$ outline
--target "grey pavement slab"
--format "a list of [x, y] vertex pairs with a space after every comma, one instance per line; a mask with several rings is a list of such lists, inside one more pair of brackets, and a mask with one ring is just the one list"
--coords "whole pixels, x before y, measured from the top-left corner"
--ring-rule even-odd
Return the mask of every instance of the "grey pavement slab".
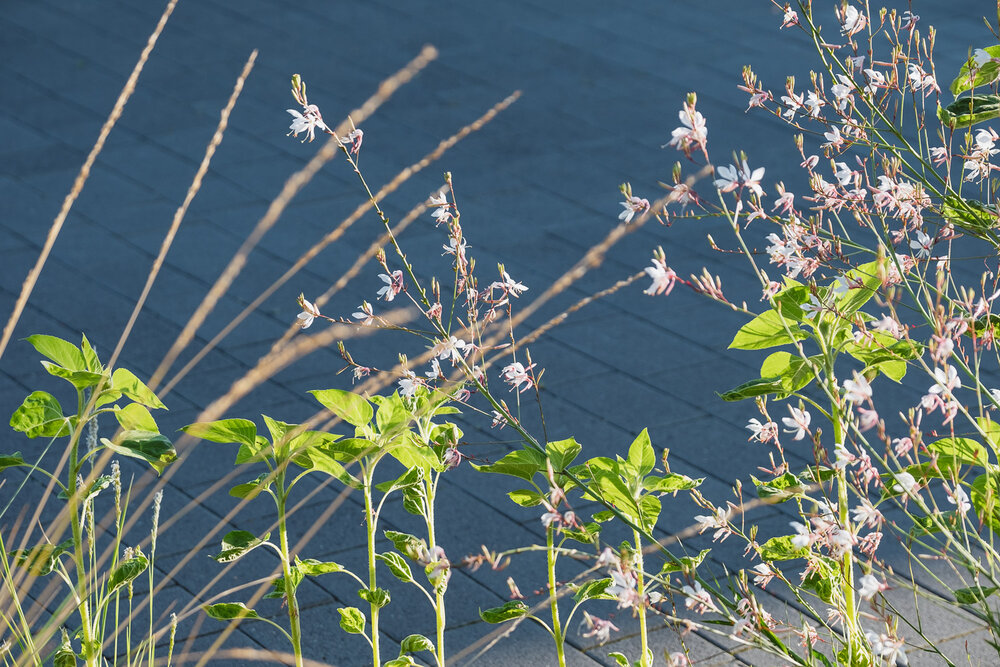
[[[679, 155], [664, 149], [684, 95], [695, 89], [711, 130], [710, 148], [719, 162], [734, 148], [800, 192], [804, 187], [789, 129], [773, 118], [746, 113], [739, 69], [749, 62], [773, 91], [792, 73], [805, 82], [813, 62], [809, 42], [793, 31], [778, 31], [782, 12], [764, 0], [695, 3], [508, 0], [498, 3], [362, 2], [181, 0], [55, 245], [0, 367], [0, 412], [10, 413], [34, 388], [57, 391], [23, 337], [46, 332], [76, 341], [84, 331], [103, 353], [113, 348], [200, 161], [238, 72], [253, 48], [260, 53], [228, 129], [120, 361], [147, 378], [286, 180], [312, 157], [317, 146], [287, 138], [288, 76], [299, 71], [331, 124], [355, 107], [428, 42], [438, 46], [441, 56], [366, 122], [360, 166], [375, 189], [517, 88], [524, 94], [516, 104], [386, 198], [383, 208], [394, 222], [441, 185], [441, 171], [452, 171], [467, 236], [482, 280], [491, 280], [498, 261], [531, 288], [523, 301], [539, 295], [616, 225], [623, 181], [652, 200]], [[715, 395], [753, 376], [764, 356], [724, 350], [745, 318], [679, 287], [668, 297], [650, 298], [645, 277], [576, 313], [529, 349], [545, 373], [540, 390], [549, 439], [576, 436], [589, 456], [622, 454], [640, 428], [648, 427], [658, 450], [669, 447], [674, 470], [706, 478], [706, 493], [719, 501], [766, 460], [766, 448], [746, 441], [745, 423], [757, 413], [751, 404], [725, 404]], [[55, 216], [165, 3], [15, 0], [0, 15], [0, 311], [9, 313]], [[370, 211], [262, 304], [165, 398], [171, 412], [156, 416], [164, 432], [175, 432], [253, 366], [295, 319], [297, 294], [315, 297], [336, 281], [383, 230]], [[163, 535], [158, 566], [165, 572], [214, 529], [218, 530], [164, 593], [163, 603], [185, 604], [218, 573], [206, 555], [233, 526], [264, 532], [274, 521], [262, 498], [227, 523], [223, 519], [237, 502], [224, 491], [200, 496], [230, 472], [235, 448], [201, 442], [181, 449], [181, 461], [167, 481], [163, 520], [178, 517]], [[269, 232], [174, 368], [178, 369], [365, 198], [349, 168], [340, 157], [322, 169]], [[726, 224], [705, 220], [644, 228], [626, 236], [601, 263], [529, 319], [522, 333], [648, 265], [655, 247], [663, 246], [670, 264], [684, 277], [708, 266], [734, 302], [760, 298], [749, 270], [707, 246], [707, 233], [729, 249]], [[481, 477], [464, 466], [443, 480], [441, 517], [449, 556], [456, 560], [487, 544], [495, 548], [541, 540], [538, 512], [507, 503], [504, 493], [520, 486], [513, 478]], [[286, 368], [235, 406], [228, 415], [302, 421], [316, 411], [307, 389], [352, 386], [336, 350], [322, 350]], [[536, 589], [541, 568], [530, 561], [505, 573], [455, 571], [449, 650], [465, 647], [493, 630], [476, 620], [476, 610], [505, 600], [507, 573]], [[321, 578], [303, 588], [303, 604], [315, 628], [307, 637], [307, 655], [334, 664], [362, 664], [367, 646], [338, 630], [336, 610], [355, 595], [343, 582]], [[937, 28], [940, 71], [952, 71], [983, 34], [975, 2], [915, 2], [912, 8]], [[352, 496], [304, 551], [361, 564], [363, 535], [359, 497]], [[475, 665], [547, 664], [552, 655], [543, 632], [527, 623], [476, 660]], [[421, 276], [448, 275], [444, 233], [424, 215], [400, 239]], [[967, 647], [972, 664], [992, 664], [979, 629], [966, 614], [943, 617], [935, 639], [960, 659]], [[517, 447], [515, 433], [488, 429], [488, 418], [472, 413], [462, 416], [467, 451], [483, 463]], [[415, 356], [423, 347], [396, 335], [348, 340], [348, 348], [359, 362], [389, 368], [400, 349]], [[769, 657], [736, 650], [730, 642], [694, 634], [685, 638], [700, 664], [769, 664]], [[631, 630], [600, 647], [570, 627], [571, 664], [609, 665], [608, 650], [636, 654], [637, 639]], [[374, 303], [380, 269], [372, 259], [323, 312], [349, 316], [364, 298]], [[386, 655], [393, 655], [421, 598], [401, 592], [385, 616]], [[284, 647], [273, 627], [245, 622], [225, 646]], [[195, 614], [183, 620], [180, 634], [200, 651], [218, 638], [219, 626]], [[304, 532], [340, 489], [332, 485], [318, 492], [291, 518], [292, 532]], [[664, 512], [663, 535], [690, 525], [696, 507], [678, 497]], [[542, 428], [530, 393], [504, 396], [534, 433]], [[784, 531], [791, 514], [779, 506], [753, 515], [765, 531]], [[263, 574], [263, 560], [224, 574], [212, 591]], [[419, 523], [396, 504], [386, 510], [385, 525], [420, 533]], [[739, 544], [715, 544], [714, 567], [744, 563]], [[891, 411], [913, 405], [925, 386], [908, 382]], [[679, 651], [679, 639], [669, 630], [657, 631], [657, 647]], [[39, 442], [12, 438], [12, 449], [39, 455]], [[41, 498], [41, 482], [27, 480], [24, 498]], [[0, 489], [0, 501], [23, 478], [11, 475]], [[712, 542], [707, 534], [684, 545], [693, 550]], [[910, 664], [934, 664], [915, 649]], [[906, 564], [897, 549], [886, 551], [893, 563]], [[788, 453], [799, 464], [809, 455], [805, 449]], [[418, 616], [422, 630], [430, 634], [429, 616]], [[750, 246], [764, 247], [751, 229]]]

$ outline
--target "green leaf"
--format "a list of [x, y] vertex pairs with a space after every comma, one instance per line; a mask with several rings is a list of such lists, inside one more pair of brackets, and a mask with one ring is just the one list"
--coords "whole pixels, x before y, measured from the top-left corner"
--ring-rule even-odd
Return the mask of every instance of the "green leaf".
[[668, 473], [665, 477], [653, 476], [649, 476], [644, 479], [642, 485], [645, 490], [658, 493], [673, 493], [683, 490], [688, 490], [696, 488], [703, 483], [704, 478], [699, 478], [695, 479], [679, 473]]
[[375, 396], [371, 399], [378, 407], [376, 414], [376, 425], [380, 434], [391, 434], [408, 426], [412, 416], [410, 412], [403, 403], [397, 391], [390, 396], [386, 397], [380, 396]]
[[361, 427], [369, 424], [373, 415], [373, 408], [367, 399], [354, 393], [336, 389], [309, 391], [320, 403], [344, 421], [356, 427]]
[[148, 558], [143, 555], [139, 555], [119, 562], [109, 577], [107, 585], [107, 593], [111, 594], [128, 584], [141, 574], [146, 571], [149, 565]]
[[411, 487], [420, 484], [424, 478], [422, 468], [413, 468], [408, 470], [396, 479], [381, 483], [376, 485], [376, 488], [384, 493], [390, 493], [394, 491]]
[[24, 399], [21, 406], [13, 413], [9, 425], [16, 431], [25, 433], [29, 438], [42, 437], [56, 437], [69, 435], [71, 431], [70, 421], [64, 416], [60, 404], [52, 395], [42, 391], [35, 391]]
[[341, 565], [334, 562], [323, 562], [313, 559], [300, 560], [296, 557], [296, 567], [303, 575], [312, 576], [318, 576], [326, 574], [346, 572], [346, 569]]
[[252, 499], [271, 486], [271, 481], [267, 481], [272, 475], [266, 472], [260, 475], [252, 481], [243, 483], [236, 485], [229, 490], [229, 495], [237, 498], [246, 499]]
[[963, 521], [963, 515], [957, 511], [943, 512], [930, 516], [914, 516], [912, 519], [913, 525], [909, 532], [910, 537], [917, 538], [942, 531], [942, 526], [946, 528], [950, 531], [955, 531], [962, 527]]
[[985, 587], [976, 587], [961, 588], [954, 591], [956, 601], [961, 604], [975, 604], [981, 602], [992, 595], [999, 590], [997, 586]]
[[989, 94], [985, 95], [973, 95], [957, 99], [946, 107], [938, 107], [938, 118], [945, 125], [952, 129], [963, 127], [968, 127], [1000, 117], [1000, 96]]
[[81, 351], [85, 362], [85, 369], [92, 372], [102, 374], [104, 369], [96, 352], [85, 335], [82, 335]]
[[101, 442], [110, 449], [122, 455], [145, 460], [160, 474], [171, 463], [177, 459], [177, 454], [170, 440], [164, 436], [155, 432], [139, 430], [126, 430], [119, 433], [114, 442], [102, 437]]
[[[1000, 65], [992, 60], [988, 61], [981, 66], [976, 65], [975, 58], [970, 56], [961, 68], [959, 74], [950, 85], [950, 90], [956, 98], [961, 93], [988, 85], [997, 79], [1000, 74]], [[993, 58], [1000, 57], [1000, 46], [990, 46], [982, 49]]]
[[65, 629], [61, 629], [62, 638], [60, 646], [53, 654], [53, 667], [74, 667], [78, 664], [76, 655], [73, 649], [69, 635]]
[[629, 662], [625, 655], [619, 652], [612, 652], [607, 655], [611, 658], [614, 659], [618, 667], [631, 667]]
[[641, 527], [648, 532], [652, 532], [656, 524], [661, 510], [661, 500], [656, 496], [651, 494], [642, 496], [637, 502]]
[[836, 301], [835, 306], [836, 311], [842, 318], [849, 319], [866, 303], [872, 298], [881, 286], [881, 281], [878, 261], [874, 261], [859, 266], [845, 273], [844, 278], [849, 286], [847, 292]]
[[772, 378], [760, 378], [745, 382], [732, 389], [717, 395], [726, 402], [733, 402], [770, 394], [780, 394], [784, 392], [784, 387], [780, 377], [774, 377]]
[[977, 441], [967, 438], [956, 437], [940, 439], [928, 445], [928, 450], [943, 456], [955, 458], [965, 464], [984, 466], [989, 462], [987, 450]]
[[20, 452], [16, 452], [8, 455], [0, 455], [0, 472], [7, 468], [22, 466], [28, 466], [28, 465], [21, 456]]
[[328, 474], [340, 481], [347, 486], [356, 489], [362, 488], [363, 484], [359, 479], [347, 471], [342, 464], [336, 461], [337, 453], [329, 447], [323, 446], [312, 448], [306, 455], [310, 464], [310, 469]]
[[659, 573], [661, 577], [674, 572], [681, 572], [693, 575], [697, 568], [704, 560], [711, 551], [711, 549], [704, 549], [696, 556], [676, 558], [664, 563]]
[[628, 453], [626, 460], [628, 464], [636, 474], [636, 479], [644, 477], [652, 471], [656, 462], [656, 457], [648, 434], [648, 430], [644, 428], [631, 444]]
[[229, 532], [223, 539], [220, 553], [211, 557], [221, 563], [226, 563], [234, 561], [242, 557], [251, 551], [267, 543], [271, 533], [267, 533], [263, 536], [259, 538], [247, 531], [239, 530]]
[[750, 476], [757, 489], [758, 498], [766, 499], [774, 499], [780, 502], [796, 497], [802, 497], [804, 494], [804, 485], [802, 481], [792, 473], [786, 472], [778, 477], [765, 482]]
[[996, 454], [1000, 457], [1000, 424], [998, 424], [987, 417], [977, 417], [976, 422], [984, 434], [987, 442]]
[[204, 605], [202, 608], [208, 616], [214, 619], [227, 621], [237, 619], [256, 619], [260, 618], [255, 611], [246, 607], [244, 603], [241, 602], [231, 603], [220, 603], [209, 605]]
[[784, 317], [774, 310], [768, 310], [756, 317], [739, 329], [728, 349], [759, 350], [791, 343], [806, 338], [807, 334], [801, 330], [796, 320]]
[[80, 349], [70, 342], [50, 335], [36, 334], [25, 338], [38, 352], [59, 366], [69, 371], [89, 371], [87, 361]]
[[376, 559], [385, 563], [396, 578], [405, 583], [409, 583], [414, 581], [411, 570], [406, 562], [398, 553], [392, 552], [387, 552], [380, 554], [376, 554]]
[[408, 655], [404, 655], [383, 663], [382, 667], [416, 667], [417, 663]]
[[545, 457], [539, 452], [529, 449], [520, 449], [508, 454], [498, 461], [489, 465], [480, 465], [472, 464], [475, 469], [481, 472], [489, 472], [514, 476], [530, 482], [533, 476], [540, 471], [545, 469]]
[[23, 550], [15, 550], [8, 553], [14, 564], [20, 567], [27, 568], [33, 576], [43, 576], [51, 573], [58, 563], [60, 556], [72, 550], [73, 546], [73, 540], [69, 539], [57, 545], [42, 544]]
[[815, 561], [814, 568], [806, 576], [803, 580], [801, 586], [803, 589], [813, 591], [819, 598], [825, 602], [829, 603], [833, 600], [834, 582], [835, 578], [839, 578], [837, 564], [830, 559], [822, 557]]
[[337, 610], [341, 617], [340, 622], [340, 627], [347, 632], [353, 634], [363, 634], [365, 629], [366, 622], [366, 618], [362, 612], [356, 607], [349, 607], [345, 608], [338, 608]]
[[401, 643], [400, 655], [422, 651], [433, 651], [434, 647], [433, 642], [428, 638], [419, 634], [411, 634], [404, 639]]
[[386, 606], [390, 603], [391, 598], [388, 590], [381, 588], [370, 589], [363, 588], [357, 591], [359, 597], [375, 607], [380, 609]]
[[945, 195], [942, 206], [942, 217], [948, 222], [979, 238], [988, 238], [987, 231], [997, 228], [997, 210], [995, 206], [988, 206], [975, 200], [966, 199], [953, 195]]
[[998, 485], [996, 473], [985, 473], [976, 478], [971, 485], [970, 494], [970, 500], [980, 518], [989, 525], [993, 533], [1000, 534], [1000, 499], [998, 499]]
[[55, 364], [44, 360], [40, 362], [47, 372], [54, 376], [62, 378], [68, 381], [79, 389], [83, 389], [97, 385], [103, 379], [103, 375], [84, 370], [72, 371]]
[[143, 405], [139, 403], [130, 403], [123, 408], [114, 405], [114, 413], [115, 417], [123, 429], [132, 430], [141, 430], [153, 432], [159, 432], [158, 426], [148, 409]]
[[795, 547], [792, 543], [793, 536], [783, 536], [770, 538], [765, 544], [761, 546], [761, 558], [765, 561], [778, 561], [789, 560], [806, 557], [808, 553], [808, 549], [803, 547]]
[[578, 587], [573, 597], [576, 602], [582, 602], [593, 599], [612, 600], [617, 598], [606, 592], [607, 588], [612, 585], [613, 581], [611, 578], [602, 579], [589, 581]]
[[552, 465], [554, 471], [559, 472], [565, 470], [573, 461], [582, 449], [581, 445], [572, 437], [564, 440], [547, 443], [545, 448], [547, 456]]
[[113, 372], [111, 379], [111, 387], [114, 391], [119, 392], [131, 400], [154, 409], [166, 409], [166, 407], [154, 393], [136, 376], [130, 370], [119, 368]]
[[784, 351], [779, 351], [767, 356], [761, 367], [760, 378], [778, 378], [782, 391], [776, 393], [778, 398], [782, 398], [808, 385], [815, 377], [809, 361], [815, 363], [822, 360], [819, 356], [811, 357], [807, 360]]
[[639, 523], [640, 517], [640, 511], [635, 499], [617, 471], [618, 467], [617, 463], [604, 457], [596, 457], [587, 462], [587, 467], [593, 481], [586, 485], [587, 496], [603, 503], [612, 505], [633, 522]]
[[533, 490], [522, 489], [509, 492], [507, 494], [515, 503], [524, 507], [533, 507], [539, 505], [544, 498], [543, 494]]
[[479, 614], [483, 621], [492, 624], [496, 624], [523, 617], [528, 614], [529, 610], [528, 606], [524, 603], [518, 600], [506, 602], [503, 606], [479, 611]]
[[257, 430], [254, 422], [244, 419], [226, 419], [217, 421], [191, 424], [182, 428], [181, 430], [194, 437], [213, 442], [227, 444], [232, 443], [241, 444], [251, 448], [257, 448]]
[[414, 561], [418, 561], [423, 555], [427, 551], [426, 542], [422, 539], [410, 534], [389, 530], [384, 531], [385, 537], [390, 540], [398, 551]]

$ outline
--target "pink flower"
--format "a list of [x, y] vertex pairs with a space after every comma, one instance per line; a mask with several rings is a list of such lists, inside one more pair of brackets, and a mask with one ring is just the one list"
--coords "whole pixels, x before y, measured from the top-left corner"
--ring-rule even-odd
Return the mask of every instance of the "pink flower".
[[751, 431], [750, 441], [756, 440], [763, 443], [773, 440], [777, 443], [778, 435], [778, 427], [776, 423], [770, 421], [763, 425], [757, 418], [751, 418], [748, 422], [746, 428]]
[[703, 115], [695, 109], [694, 105], [685, 102], [682, 109], [678, 114], [682, 126], [673, 130], [671, 139], [666, 145], [673, 146], [682, 151], [689, 159], [693, 150], [705, 150], [707, 142], [707, 126]]
[[624, 209], [619, 216], [619, 220], [627, 224], [631, 221], [636, 213], [641, 213], [649, 209], [650, 205], [647, 199], [632, 196], [628, 201], [620, 202]]
[[391, 302], [403, 289], [403, 273], [400, 269], [392, 272], [391, 276], [386, 274], [379, 274], [379, 278], [386, 284], [376, 292], [380, 298], [384, 298], [385, 302]]
[[760, 563], [752, 569], [756, 573], [754, 577], [754, 584], [764, 588], [773, 578], [776, 574], [772, 568], [765, 563]]
[[502, 369], [503, 376], [506, 382], [511, 385], [511, 389], [519, 388], [522, 393], [534, 386], [534, 382], [529, 372], [537, 364], [532, 364], [526, 368], [521, 362], [515, 362], [510, 364]]
[[599, 644], [603, 644], [607, 642], [610, 636], [610, 631], [619, 631], [619, 628], [609, 620], [602, 619], [591, 615], [587, 612], [583, 611], [584, 617], [581, 625], [585, 623], [589, 630], [581, 635], [584, 637], [594, 637], [598, 640]]
[[356, 155], [359, 153], [363, 140], [363, 131], [360, 129], [353, 129], [348, 135], [340, 138], [340, 144], [349, 150], [352, 154]]
[[779, 29], [781, 29], [799, 24], [799, 19], [796, 11], [792, 10], [786, 3], [784, 12], [783, 21]]

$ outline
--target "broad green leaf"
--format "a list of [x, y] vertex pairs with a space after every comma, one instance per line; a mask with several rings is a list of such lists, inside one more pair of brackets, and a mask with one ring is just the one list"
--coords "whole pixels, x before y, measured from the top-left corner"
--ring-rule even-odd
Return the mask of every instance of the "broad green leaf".
[[564, 440], [547, 443], [545, 448], [547, 456], [552, 465], [553, 470], [557, 472], [565, 470], [573, 461], [582, 449], [581, 445], [572, 437]]
[[397, 490], [414, 486], [420, 483], [424, 479], [422, 468], [411, 468], [396, 479], [381, 483], [376, 485], [376, 488], [384, 493], [390, 493]]
[[329, 474], [351, 488], [358, 489], [362, 488], [363, 484], [359, 479], [347, 471], [342, 464], [335, 460], [336, 453], [332, 451], [329, 447], [322, 446], [311, 449], [306, 455], [311, 465], [310, 469]]
[[408, 655], [404, 655], [404, 656], [393, 659], [383, 663], [382, 667], [416, 667], [417, 663]]
[[1000, 424], [998, 424], [987, 417], [979, 417], [975, 420], [985, 436], [986, 441], [994, 452], [1000, 458]]
[[603, 510], [593, 514], [592, 519], [596, 522], [603, 523], [611, 520], [615, 518], [615, 514], [612, 512], [607, 510]]
[[229, 495], [237, 498], [246, 499], [252, 499], [271, 486], [271, 482], [267, 480], [271, 477], [271, 473], [267, 472], [260, 475], [252, 481], [238, 484], [230, 489]]
[[912, 519], [913, 525], [909, 532], [910, 537], [917, 538], [942, 531], [942, 526], [950, 531], [955, 531], [961, 528], [964, 515], [957, 511], [943, 512], [938, 513], [933, 516], [914, 516]]
[[398, 551], [414, 561], [418, 561], [427, 551], [426, 542], [422, 539], [410, 534], [389, 530], [384, 531], [385, 537], [390, 540]]
[[356, 427], [361, 427], [369, 424], [373, 415], [373, 408], [367, 399], [354, 393], [336, 389], [309, 391], [320, 403], [344, 421]]
[[422, 489], [418, 486], [413, 486], [402, 489], [403, 501], [403, 506], [405, 511], [416, 516], [423, 516], [425, 512], [425, 496]]
[[761, 558], [765, 561], [776, 561], [789, 560], [806, 557], [808, 553], [808, 549], [801, 547], [795, 547], [792, 543], [793, 536], [782, 536], [769, 539], [761, 548]]
[[617, 598], [606, 592], [608, 587], [612, 585], [613, 581], [611, 578], [602, 579], [589, 581], [579, 586], [576, 590], [573, 597], [576, 602], [582, 602], [593, 599], [612, 600]]
[[757, 489], [758, 498], [766, 499], [773, 499], [780, 502], [796, 497], [804, 496], [804, 485], [802, 481], [792, 473], [787, 472], [769, 481], [762, 481], [750, 476]]
[[25, 338], [40, 354], [46, 357], [59, 366], [69, 371], [89, 371], [87, 362], [81, 350], [73, 344], [57, 337], [43, 334], [36, 334]]
[[564, 529], [563, 534], [564, 537], [586, 544], [596, 545], [596, 536], [598, 536], [601, 530], [601, 526], [598, 523], [591, 522], [584, 524], [580, 529]]
[[114, 413], [115, 417], [123, 429], [130, 430], [141, 430], [153, 432], [159, 432], [159, 427], [149, 411], [145, 406], [139, 403], [130, 403], [123, 408], [114, 405]]
[[954, 592], [956, 601], [961, 604], [975, 604], [981, 602], [995, 593], [999, 590], [995, 585], [988, 587], [972, 587], [956, 589]]
[[129, 583], [141, 574], [146, 571], [149, 565], [148, 558], [143, 555], [139, 555], [119, 562], [109, 577], [107, 585], [107, 593], [111, 594]]
[[753, 380], [747, 381], [728, 391], [718, 394], [721, 399], [728, 402], [733, 402], [770, 394], [779, 394], [784, 393], [784, 387], [781, 378], [777, 377], [770, 378], [760, 378]]
[[61, 629], [62, 638], [60, 646], [53, 654], [53, 667], [75, 667], [77, 664], [77, 657], [74, 650], [68, 633], [65, 629]]
[[[793, 355], [784, 351], [778, 351], [768, 356], [762, 364], [760, 374], [762, 379], [777, 378], [780, 384], [782, 391], [776, 393], [781, 398], [806, 386], [814, 379], [814, 374], [809, 363], [797, 355]], [[809, 361], [815, 363], [821, 360], [817, 357], [810, 357]]]
[[[942, 479], [951, 479], [960, 469], [963, 464], [961, 460], [948, 456], [939, 456], [934, 462], [929, 461], [905, 467], [902, 471], [910, 474], [918, 482], [925, 484], [931, 479], [937, 478]], [[883, 499], [901, 495], [903, 491], [897, 491], [894, 487], [898, 484], [895, 474], [888, 472], [880, 475], [883, 483], [881, 495]]]
[[988, 524], [994, 533], [1000, 534], [1000, 498], [998, 498], [998, 485], [996, 473], [985, 473], [976, 478], [971, 485], [970, 494], [970, 500], [978, 515], [984, 522]]
[[820, 557], [813, 564], [814, 568], [804, 578], [801, 585], [803, 589], [812, 591], [822, 600], [828, 603], [832, 602], [835, 585], [835, 579], [839, 579], [838, 564], [830, 558]]
[[0, 471], [12, 467], [25, 466], [29, 465], [24, 460], [19, 452], [7, 455], [0, 455]]
[[983, 95], [978, 94], [957, 99], [946, 107], [938, 107], [938, 118], [945, 125], [952, 129], [963, 127], [968, 127], [1000, 117], [1000, 96], [991, 94]]
[[44, 576], [53, 571], [62, 555], [72, 550], [73, 546], [73, 540], [69, 539], [57, 545], [49, 544], [41, 544], [27, 549], [11, 551], [9, 555], [15, 565], [28, 569], [33, 576]]
[[544, 497], [543, 494], [533, 490], [523, 489], [512, 491], [507, 494], [515, 503], [524, 507], [532, 507], [541, 504]]
[[498, 461], [489, 465], [480, 465], [472, 464], [475, 469], [481, 472], [490, 472], [514, 476], [529, 482], [536, 473], [545, 469], [545, 457], [539, 452], [529, 449], [520, 449], [508, 454]]
[[591, 469], [592, 482], [586, 485], [588, 496], [601, 502], [614, 506], [628, 518], [632, 521], [638, 523], [640, 518], [639, 508], [634, 497], [617, 472], [612, 472], [601, 465], [593, 465], [587, 464]]
[[71, 430], [70, 421], [64, 416], [59, 402], [49, 393], [41, 391], [35, 391], [24, 399], [23, 403], [13, 414], [10, 421], [10, 426], [16, 431], [25, 433], [29, 438], [42, 437], [54, 437], [70, 435]]
[[528, 605], [518, 600], [514, 600], [506, 603], [502, 606], [484, 610], [480, 610], [479, 614], [483, 621], [492, 624], [496, 624], [519, 618], [525, 616], [529, 611]]
[[619, 652], [611, 652], [607, 656], [615, 660], [617, 667], [631, 667], [630, 663], [625, 655]]
[[363, 634], [365, 630], [366, 618], [362, 612], [357, 607], [349, 607], [345, 608], [338, 608], [337, 610], [340, 615], [340, 627], [347, 632], [353, 634]]
[[648, 434], [648, 430], [644, 428], [631, 444], [628, 452], [627, 461], [630, 466], [636, 473], [636, 477], [640, 478], [644, 477], [652, 471], [656, 462], [656, 457]]
[[[282, 459], [286, 456], [289, 450], [289, 444], [286, 439], [289, 433], [297, 428], [299, 425], [290, 424], [277, 420], [262, 414], [262, 417], [271, 436], [271, 440], [276, 450], [280, 450]], [[278, 458], [280, 454], [276, 453], [274, 457]]]
[[388, 605], [391, 600], [390, 595], [388, 590], [381, 588], [370, 589], [363, 588], [358, 591], [358, 596], [373, 606], [379, 609]]
[[326, 574], [346, 572], [345, 568], [341, 565], [334, 562], [323, 562], [313, 559], [308, 559], [300, 560], [296, 557], [296, 567], [303, 575], [310, 576], [318, 576]]
[[387, 552], [380, 554], [376, 554], [376, 559], [385, 563], [396, 578], [405, 583], [409, 583], [413, 581], [412, 573], [408, 565], [398, 553], [392, 552]]
[[194, 437], [213, 442], [227, 444], [232, 443], [241, 444], [254, 449], [257, 447], [257, 430], [254, 422], [244, 419], [225, 419], [212, 422], [197, 423], [186, 426], [180, 430]]
[[797, 321], [786, 316], [784, 317], [774, 310], [767, 310], [740, 328], [729, 347], [731, 349], [758, 350], [791, 343], [805, 338], [809, 335], [801, 330]]
[[859, 266], [846, 272], [844, 278], [847, 282], [848, 288], [845, 294], [836, 301], [835, 308], [838, 315], [849, 320], [860, 308], [872, 298], [881, 285], [881, 279], [879, 275], [879, 261], [874, 261]]
[[85, 363], [85, 370], [97, 373], [103, 373], [103, 367], [96, 352], [85, 335], [82, 336], [81, 350]]
[[400, 655], [422, 651], [433, 651], [434, 647], [433, 642], [428, 638], [419, 634], [412, 634], [403, 639], [400, 645]]
[[113, 372], [111, 380], [112, 389], [122, 394], [133, 401], [154, 409], [166, 409], [166, 407], [154, 393], [136, 376], [130, 370], [119, 368]]
[[[988, 85], [995, 81], [1000, 73], [1000, 65], [991, 59], [981, 66], [977, 66], [975, 58], [970, 56], [961, 68], [959, 74], [950, 85], [950, 89], [953, 95], [957, 97], [961, 93]], [[982, 49], [993, 58], [1000, 57], [1000, 46], [990, 46]]]
[[942, 206], [942, 217], [948, 222], [981, 239], [988, 238], [987, 231], [997, 228], [997, 210], [995, 206], [988, 206], [975, 200], [966, 199], [953, 195], [945, 195]]
[[239, 530], [229, 532], [223, 539], [220, 553], [211, 557], [221, 563], [226, 563], [234, 561], [242, 557], [251, 551], [267, 543], [271, 533], [267, 533], [263, 536], [259, 538], [247, 531]]
[[957, 438], [946, 438], [935, 441], [927, 446], [930, 451], [946, 457], [952, 457], [966, 464], [985, 466], [989, 461], [987, 450], [979, 443], [974, 440], [967, 438], [955, 437]]
[[255, 619], [260, 618], [255, 611], [246, 607], [244, 603], [240, 602], [233, 603], [220, 603], [209, 605], [204, 605], [202, 608], [208, 616], [214, 619], [227, 621], [237, 619]]
[[638, 501], [640, 524], [648, 532], [652, 532], [657, 522], [661, 509], [661, 502], [658, 496], [650, 494], [641, 497]]
[[144, 460], [148, 463], [160, 474], [171, 463], [177, 459], [177, 454], [170, 440], [160, 433], [140, 430], [124, 430], [112, 441], [106, 438], [101, 438], [101, 442], [110, 449], [122, 455]]
[[710, 549], [701, 550], [698, 555], [689, 557], [681, 557], [664, 563], [659, 573], [661, 577], [674, 572], [681, 572], [689, 574], [694, 574], [697, 568], [704, 560], [710, 552]]
[[390, 434], [407, 426], [413, 417], [396, 391], [389, 397], [378, 396], [372, 397], [372, 401], [377, 405], [376, 418], [376, 425], [380, 434]]
[[443, 471], [444, 467], [434, 449], [421, 441], [414, 432], [405, 432], [395, 439], [388, 449], [391, 456], [407, 469], [420, 468], [426, 471], [433, 470]]
[[41, 364], [49, 374], [65, 379], [79, 389], [83, 389], [97, 385], [103, 379], [103, 375], [84, 370], [68, 370], [56, 364], [42, 360]]

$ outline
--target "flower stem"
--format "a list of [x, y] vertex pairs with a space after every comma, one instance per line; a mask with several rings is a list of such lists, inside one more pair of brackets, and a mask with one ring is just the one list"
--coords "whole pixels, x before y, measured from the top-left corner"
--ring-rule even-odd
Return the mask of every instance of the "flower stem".
[[547, 550], [548, 582], [550, 605], [552, 617], [552, 633], [556, 647], [558, 663], [559, 667], [565, 667], [564, 639], [561, 626], [558, 607], [558, 600], [556, 594], [556, 573], [555, 568], [557, 556], [554, 546], [554, 529], [551, 525], [546, 528]]
[[639, 663], [644, 667], [651, 665], [651, 653], [648, 647], [648, 640], [646, 610], [646, 600], [644, 576], [644, 565], [643, 561], [641, 537], [638, 530], [633, 530], [635, 553], [635, 564], [637, 591], [639, 601], [638, 611], [639, 617], [641, 649], [642, 655]]
[[[376, 519], [373, 510], [371, 490], [372, 486], [372, 476], [370, 470], [366, 470], [364, 477], [364, 494], [369, 572], [369, 580], [368, 585], [369, 591], [374, 592], [377, 586], [376, 574], [375, 541]], [[380, 642], [379, 631], [379, 608], [373, 596], [370, 608], [372, 662], [374, 667], [381, 667], [379, 646]]]
[[82, 431], [81, 425], [85, 419], [86, 397], [83, 389], [77, 389], [78, 399], [77, 426], [71, 435], [67, 485], [68, 501], [68, 510], [70, 514], [73, 543], [73, 552], [76, 574], [76, 584], [82, 635], [82, 652], [88, 667], [97, 667], [100, 658], [93, 649], [93, 640], [89, 612], [89, 592], [86, 577], [86, 568], [84, 560], [82, 531], [79, 502], [80, 490], [77, 485], [77, 479], [79, 472], [79, 442]]
[[285, 471], [281, 468], [276, 477], [276, 484], [278, 491], [276, 497], [279, 520], [279, 531], [280, 547], [286, 599], [290, 624], [290, 638], [295, 659], [295, 667], [302, 667], [303, 663], [301, 641], [300, 611], [296, 595], [296, 583], [292, 575], [290, 557], [288, 546], [286, 519], [286, 509], [287, 491], [284, 483]]
[[[446, 619], [444, 599], [444, 592], [441, 587], [435, 586], [435, 595], [434, 604], [436, 620], [436, 631], [435, 658], [439, 667], [445, 667], [444, 636], [446, 624]], [[426, 482], [426, 522], [428, 538], [428, 547], [433, 555], [436, 545], [434, 519], [434, 506], [435, 484], [429, 477]]]

